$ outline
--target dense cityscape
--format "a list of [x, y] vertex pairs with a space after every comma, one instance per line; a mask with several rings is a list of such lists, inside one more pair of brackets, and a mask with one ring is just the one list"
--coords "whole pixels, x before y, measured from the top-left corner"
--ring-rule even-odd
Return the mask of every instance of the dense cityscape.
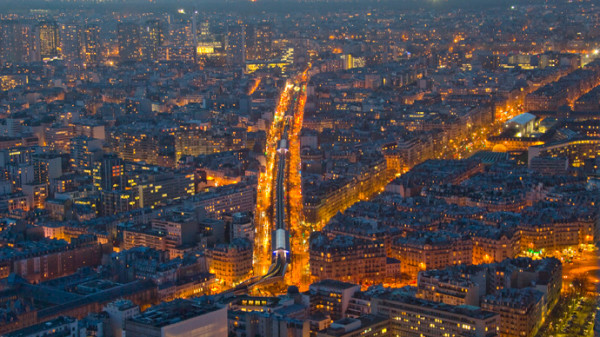
[[373, 0], [236, 0], [214, 1], [176, 0], [0, 0], [0, 337], [205, 337], [395, 337], [600, 337], [600, 5], [594, 0], [528, 0], [502, 1], [450, 0], [401, 1]]

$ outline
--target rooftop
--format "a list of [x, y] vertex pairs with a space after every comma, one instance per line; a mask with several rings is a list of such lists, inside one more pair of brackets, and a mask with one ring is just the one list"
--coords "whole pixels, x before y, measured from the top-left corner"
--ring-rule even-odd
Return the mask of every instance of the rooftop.
[[[463, 305], [457, 306], [420, 299], [406, 294], [407, 293], [391, 290], [390, 291], [377, 295], [374, 298], [381, 301], [387, 301], [400, 303], [412, 306], [419, 307], [419, 310], [423, 312], [430, 312], [430, 310], [441, 311], [445, 312], [477, 319], [488, 319], [498, 314], [483, 310], [478, 307]], [[437, 315], [433, 311], [432, 314]]]
[[359, 287], [358, 285], [341, 281], [329, 279], [325, 279], [315, 283], [311, 284], [310, 288], [318, 288], [322, 287], [340, 289], [338, 290], [343, 290], [350, 289], [354, 287]]
[[178, 299], [173, 301], [160, 304], [150, 308], [141, 314], [128, 320], [130, 321], [159, 328], [180, 322], [215, 311], [220, 309], [213, 305], [200, 305], [193, 301], [181, 299]]
[[[9, 337], [23, 337], [35, 335], [48, 331], [52, 331], [63, 326], [78, 322], [75, 318], [65, 316], [61, 316], [55, 319], [42, 323], [38, 324], [10, 333], [4, 335], [2, 336]], [[45, 333], [44, 336], [52, 336], [56, 337], [63, 336], [71, 336], [71, 329], [66, 329], [63, 334], [61, 330], [51, 334]]]
[[536, 116], [532, 114], [525, 112], [510, 119], [507, 123], [514, 123], [523, 125], [524, 124], [528, 123], [533, 120], [535, 120]]

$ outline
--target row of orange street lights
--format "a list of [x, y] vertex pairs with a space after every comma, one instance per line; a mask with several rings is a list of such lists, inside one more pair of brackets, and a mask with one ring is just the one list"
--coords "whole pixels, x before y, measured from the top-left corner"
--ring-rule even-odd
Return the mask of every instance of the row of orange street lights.
[[254, 250], [254, 275], [263, 275], [267, 273], [268, 268], [271, 263], [271, 234], [273, 229], [274, 203], [275, 170], [274, 170], [277, 157], [277, 150], [285, 125], [285, 113], [290, 107], [293, 90], [293, 85], [288, 81], [281, 94], [270, 126], [267, 138], [265, 154], [266, 160], [266, 170], [260, 173], [258, 184], [256, 213], [255, 216], [256, 232]]
[[[267, 138], [265, 155], [266, 159], [266, 168], [259, 176], [256, 213], [255, 217], [256, 229], [254, 256], [254, 276], [266, 274], [271, 261], [271, 234], [274, 229], [274, 213], [276, 174], [277, 150], [287, 122], [285, 115], [290, 108], [294, 107], [293, 123], [289, 141], [293, 143], [289, 147], [294, 147], [295, 153], [291, 154], [291, 165], [295, 167], [291, 172], [294, 177], [292, 187], [286, 190], [286, 201], [294, 200], [294, 208], [288, 217], [294, 223], [300, 223], [302, 216], [301, 188], [299, 175], [300, 171], [300, 164], [299, 135], [302, 125], [304, 106], [306, 99], [306, 92], [307, 70], [292, 80], [288, 80], [280, 95], [270, 127]], [[295, 225], [290, 224], [290, 229]]]
[[286, 190], [286, 205], [288, 212], [288, 227], [290, 231], [290, 245], [293, 253], [291, 267], [286, 276], [286, 283], [290, 285], [294, 285], [298, 286], [300, 291], [307, 290], [310, 283], [309, 256], [308, 251], [308, 236], [310, 235], [311, 229], [305, 225], [304, 217], [301, 178], [300, 135], [302, 128], [304, 113], [304, 109], [307, 96], [306, 89], [308, 78], [306, 70], [298, 76], [294, 90], [296, 93], [296, 100], [291, 121], [290, 131], [288, 135], [289, 147], [289, 152], [288, 165], [286, 173], [286, 179], [288, 188]]

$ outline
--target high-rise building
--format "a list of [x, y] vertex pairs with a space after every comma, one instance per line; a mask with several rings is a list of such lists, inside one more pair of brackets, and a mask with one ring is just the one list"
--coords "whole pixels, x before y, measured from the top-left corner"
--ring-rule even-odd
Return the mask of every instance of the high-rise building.
[[246, 28], [246, 59], [251, 60], [268, 60], [274, 57], [272, 42], [273, 37], [272, 26], [270, 23], [260, 23], [256, 25], [248, 25]]
[[244, 27], [239, 24], [234, 25], [229, 25], [227, 32], [227, 45], [226, 49], [227, 55], [227, 60], [228, 64], [238, 66], [244, 64], [246, 57], [246, 36]]
[[187, 21], [180, 21], [176, 22], [172, 22], [169, 26], [169, 41], [172, 46], [179, 48], [189, 47], [193, 47], [193, 37], [192, 26], [191, 22]]
[[33, 31], [30, 26], [15, 20], [5, 20], [0, 23], [0, 58], [1, 62], [14, 63], [35, 61]]
[[62, 24], [60, 32], [60, 46], [63, 58], [67, 60], [76, 60], [81, 59], [82, 53], [82, 35], [81, 28], [78, 24], [72, 23]]
[[32, 159], [34, 170], [34, 182], [39, 183], [48, 184], [50, 180], [60, 177], [62, 174], [62, 160], [61, 156], [56, 154], [50, 153], [43, 153], [39, 154], [33, 154]]
[[119, 53], [119, 57], [124, 61], [139, 60], [141, 57], [141, 50], [140, 27], [137, 23], [131, 22], [120, 22], [117, 27], [118, 41]]
[[156, 19], [152, 19], [145, 22], [141, 35], [142, 39], [142, 55], [144, 59], [155, 60], [159, 59], [160, 55], [160, 47], [163, 46], [165, 39], [165, 33], [164, 29], [163, 24], [160, 20]]
[[84, 136], [77, 136], [72, 139], [70, 146], [70, 165], [74, 170], [88, 174], [91, 174], [94, 162], [102, 156], [102, 141], [99, 139], [95, 139]]
[[37, 32], [36, 36], [37, 40], [36, 46], [37, 45], [40, 57], [43, 60], [57, 58], [61, 56], [61, 47], [60, 42], [59, 25], [55, 22], [48, 21], [42, 22], [37, 26]]
[[84, 35], [85, 61], [86, 63], [95, 64], [99, 63], [101, 59], [101, 50], [100, 31], [100, 27], [97, 25], [89, 25], [85, 27]]
[[214, 34], [211, 30], [210, 22], [208, 20], [204, 20], [197, 24], [195, 39], [195, 60], [199, 63], [205, 65], [221, 66], [226, 64], [227, 53], [226, 52], [226, 35], [218, 34]]
[[243, 26], [245, 33], [245, 58], [248, 60], [255, 60], [257, 59], [256, 55], [257, 51], [255, 47], [255, 38], [256, 40], [255, 32], [256, 30], [254, 25], [252, 24], [245, 24]]
[[100, 160], [95, 162], [93, 170], [93, 182], [95, 190], [102, 191], [110, 191], [122, 189], [124, 188], [124, 167], [123, 160], [116, 156], [105, 156]]

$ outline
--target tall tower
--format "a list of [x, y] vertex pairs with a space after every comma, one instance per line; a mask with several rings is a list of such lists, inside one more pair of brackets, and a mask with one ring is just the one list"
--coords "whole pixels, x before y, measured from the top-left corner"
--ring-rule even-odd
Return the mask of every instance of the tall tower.
[[32, 27], [15, 20], [3, 20], [0, 24], [0, 59], [2, 62], [15, 63], [36, 61], [35, 54], [33, 32]]
[[72, 139], [70, 145], [70, 165], [72, 169], [78, 172], [82, 172], [91, 176], [95, 160], [101, 157], [103, 153], [101, 147], [103, 142], [99, 139], [95, 139], [84, 136], [78, 136], [73, 138]]
[[246, 32], [246, 55], [248, 60], [268, 60], [273, 58], [273, 53], [272, 38], [273, 40], [272, 24], [263, 22], [256, 25], [248, 25]]
[[133, 22], [119, 22], [117, 30], [118, 30], [118, 34], [119, 56], [122, 61], [140, 60], [141, 56], [140, 26]]
[[194, 48], [196, 47], [198, 42], [197, 35], [197, 19], [198, 11], [194, 11], [193, 15], [192, 16], [192, 41]]
[[61, 29], [60, 44], [63, 58], [67, 60], [74, 60], [81, 59], [82, 53], [82, 34], [81, 29], [79, 25], [72, 23], [67, 24], [62, 24]]
[[59, 27], [57, 23], [49, 21], [38, 23], [36, 36], [40, 59], [45, 60], [61, 57], [60, 43], [59, 32]]
[[123, 189], [125, 188], [124, 181], [124, 165], [123, 160], [114, 155], [106, 155], [100, 160], [95, 162], [92, 173], [93, 175], [93, 181], [94, 189], [98, 191], [113, 191]]
[[142, 54], [144, 59], [155, 60], [159, 58], [160, 54], [160, 49], [163, 45], [165, 40], [165, 36], [164, 27], [161, 21], [157, 19], [147, 20], [144, 25], [142, 34], [143, 46]]
[[239, 24], [234, 25], [229, 25], [227, 32], [227, 41], [226, 45], [227, 57], [227, 62], [231, 65], [239, 66], [244, 64], [246, 59], [245, 50], [246, 52], [246, 36], [244, 27]]
[[91, 64], [96, 64], [100, 63], [101, 59], [101, 51], [100, 28], [98, 25], [87, 25], [84, 32], [84, 36], [85, 62]]

